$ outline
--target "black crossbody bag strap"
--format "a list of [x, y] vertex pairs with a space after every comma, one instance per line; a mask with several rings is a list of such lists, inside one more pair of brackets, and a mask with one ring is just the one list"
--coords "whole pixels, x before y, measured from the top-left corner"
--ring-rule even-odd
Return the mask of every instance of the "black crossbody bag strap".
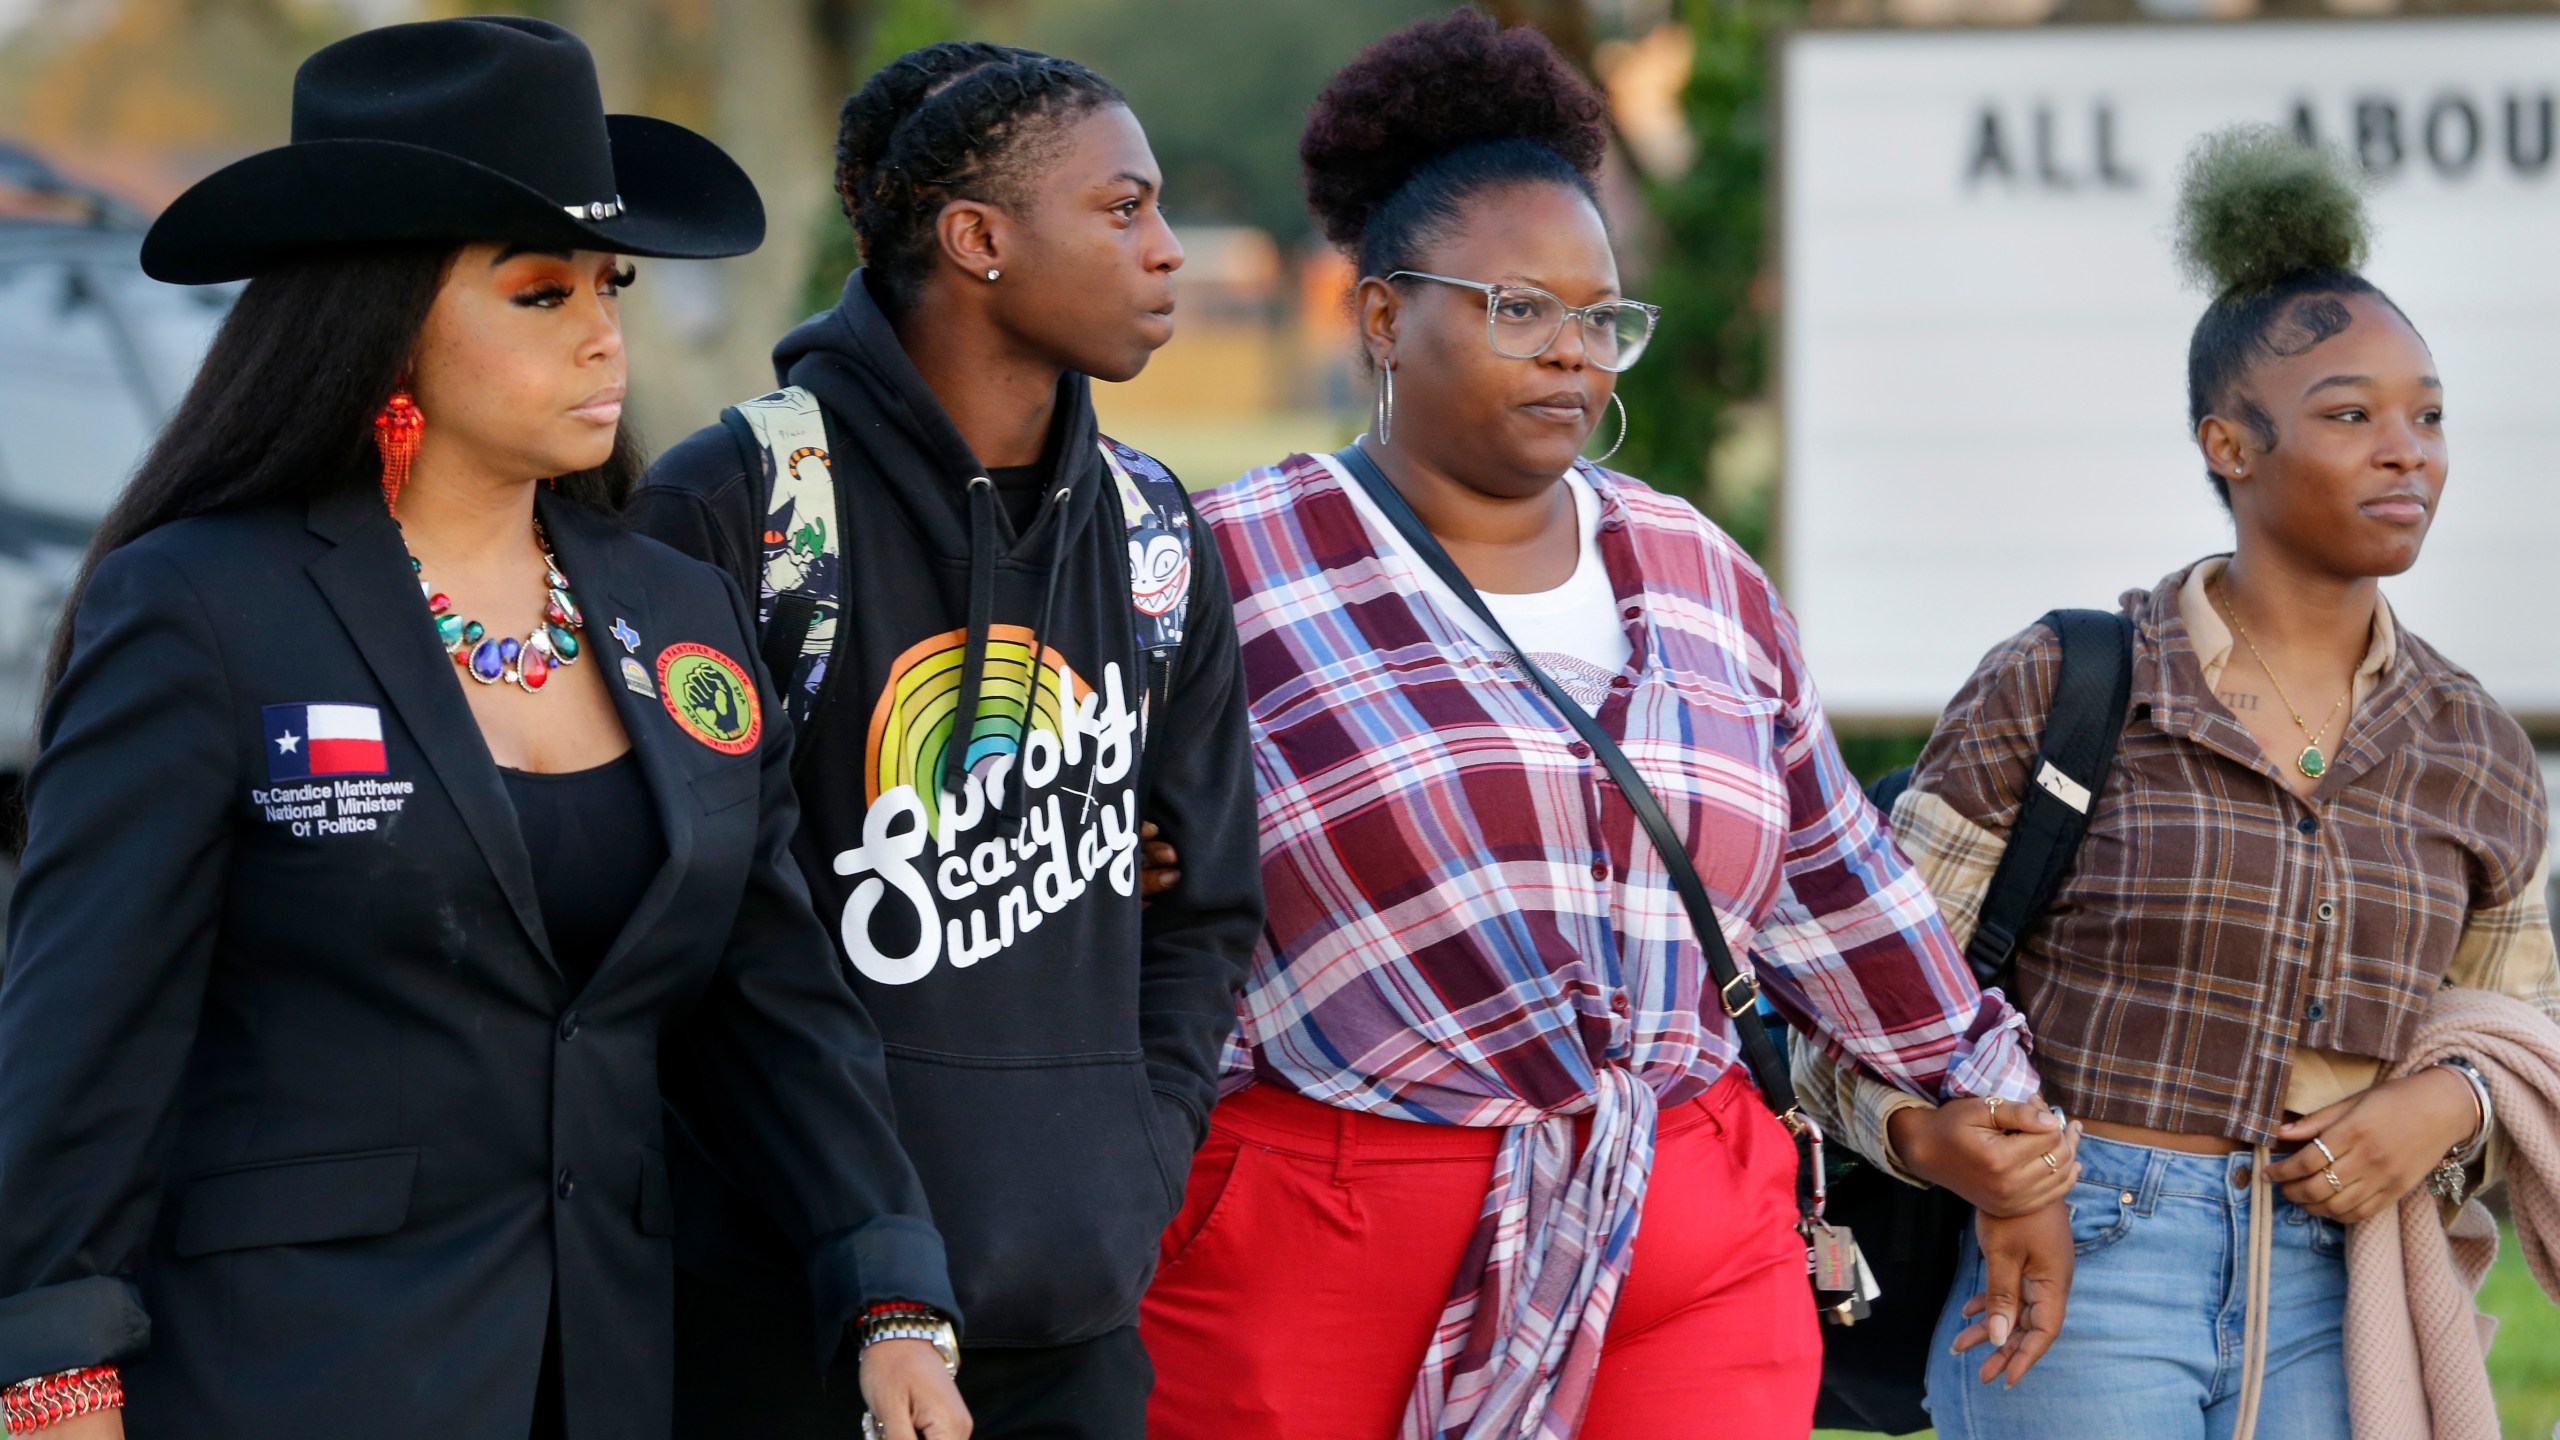
[[1643, 827], [1677, 890], [1707, 964], [1720, 1007], [1733, 1025], [1746, 1064], [1766, 1103], [1793, 1135], [1799, 1150], [1798, 1201], [1800, 1215], [1806, 1222], [1820, 1219], [1823, 1195], [1819, 1129], [1798, 1105], [1788, 1066], [1757, 1010], [1757, 980], [1739, 969], [1726, 944], [1703, 881], [1656, 796], [1605, 729], [1515, 643], [1470, 582], [1384, 474], [1355, 442], [1335, 454], [1398, 530], [1411, 552], [1424, 561], [1449, 589], [1466, 602], [1558, 715], [1589, 745]]

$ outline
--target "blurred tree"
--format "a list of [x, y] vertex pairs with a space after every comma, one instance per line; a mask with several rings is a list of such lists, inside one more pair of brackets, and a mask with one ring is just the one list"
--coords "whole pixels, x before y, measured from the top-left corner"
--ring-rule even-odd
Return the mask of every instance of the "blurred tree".
[[138, 200], [164, 201], [197, 175], [286, 130], [292, 70], [306, 52], [351, 28], [348, 18], [333, 6], [302, 0], [121, 0], [112, 6], [41, 0], [8, 40], [5, 66], [0, 66], [0, 125], [62, 161], [104, 172], [134, 189]]
[[1659, 332], [1644, 360], [1618, 381], [1629, 415], [1629, 437], [1612, 464], [1698, 502], [1746, 547], [1763, 554], [1770, 532], [1766, 490], [1718, 483], [1714, 461], [1736, 406], [1763, 397], [1768, 387], [1774, 283], [1767, 264], [1767, 185], [1772, 133], [1771, 44], [1779, 28], [1801, 14], [1800, 0], [1689, 0], [1684, 18], [1697, 36], [1692, 71], [1682, 102], [1694, 139], [1694, 158], [1685, 173], [1643, 182], [1650, 221], [1643, 297], [1664, 307]]
[[594, 51], [607, 107], [661, 115], [709, 133], [755, 179], [768, 216], [767, 242], [755, 256], [720, 262], [649, 262], [625, 309], [634, 355], [633, 423], [645, 438], [673, 439], [710, 420], [719, 406], [768, 386], [770, 345], [800, 316], [822, 236], [844, 228], [832, 198], [834, 114], [873, 42], [909, 44], [958, 24], [956, 0], [40, 0], [0, 51], [0, 123], [81, 170], [124, 180], [141, 200], [163, 201], [212, 168], [286, 138], [292, 72], [318, 46], [364, 26], [467, 13], [528, 13], [575, 29]]
[[636, 379], [633, 405], [643, 438], [664, 444], [711, 420], [720, 406], [769, 388], [772, 343], [802, 315], [803, 282], [815, 257], [819, 218], [829, 207], [834, 108], [849, 70], [841, 47], [860, 8], [834, 0], [552, 0], [553, 17], [582, 35], [596, 53], [609, 107], [645, 110], [701, 126], [748, 171], [762, 196], [768, 225], [764, 245], [755, 255], [728, 261], [646, 266], [625, 310], [633, 333]]
[[1488, 0], [1484, 7], [1502, 26], [1532, 25], [1538, 28], [1564, 53], [1588, 73], [1593, 69], [1594, 48], [1592, 20], [1588, 0]]
[[954, 0], [833, 0], [842, 12], [840, 40], [846, 54], [858, 57], [830, 113], [827, 197], [811, 228], [813, 251], [802, 282], [799, 311], [806, 315], [835, 306], [849, 274], [861, 263], [857, 242], [833, 188], [834, 117], [846, 96], [859, 89], [881, 66], [912, 49], [971, 33], [970, 18]]
[[1253, 224], [1288, 242], [1309, 235], [1296, 149], [1309, 104], [1330, 74], [1364, 45], [1421, 15], [1449, 9], [1448, 0], [1266, 0], [1251, 5], [1193, 0], [1049, 0], [1042, 4], [988, 14], [989, 28], [1005, 39], [1081, 60], [1120, 85], [1144, 124], [1167, 179], [1166, 204], [1180, 222]]

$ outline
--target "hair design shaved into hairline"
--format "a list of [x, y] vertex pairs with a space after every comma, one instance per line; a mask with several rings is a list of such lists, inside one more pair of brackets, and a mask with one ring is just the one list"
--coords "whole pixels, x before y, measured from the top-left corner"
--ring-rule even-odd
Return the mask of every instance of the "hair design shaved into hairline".
[[2303, 298], [2279, 316], [2267, 331], [2266, 346], [2272, 355], [2282, 358], [2297, 358], [2351, 328], [2354, 314], [2342, 300], [2333, 294]]

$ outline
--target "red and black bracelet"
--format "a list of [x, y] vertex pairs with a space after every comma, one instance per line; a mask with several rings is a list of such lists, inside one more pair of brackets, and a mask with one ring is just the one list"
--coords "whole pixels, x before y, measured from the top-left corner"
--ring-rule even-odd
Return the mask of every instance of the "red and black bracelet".
[[125, 1399], [119, 1369], [111, 1364], [73, 1369], [17, 1382], [0, 1391], [0, 1412], [4, 1412], [7, 1435], [31, 1434], [83, 1415], [122, 1407]]

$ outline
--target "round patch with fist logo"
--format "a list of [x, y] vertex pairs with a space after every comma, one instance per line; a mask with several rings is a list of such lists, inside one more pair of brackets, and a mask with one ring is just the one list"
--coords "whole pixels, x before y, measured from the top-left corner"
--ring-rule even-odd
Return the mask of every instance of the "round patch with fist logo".
[[762, 725], [759, 699], [749, 675], [734, 659], [706, 646], [682, 642], [662, 649], [656, 661], [657, 688], [663, 704], [676, 723], [695, 739], [719, 752], [735, 755], [752, 750], [760, 739]]

